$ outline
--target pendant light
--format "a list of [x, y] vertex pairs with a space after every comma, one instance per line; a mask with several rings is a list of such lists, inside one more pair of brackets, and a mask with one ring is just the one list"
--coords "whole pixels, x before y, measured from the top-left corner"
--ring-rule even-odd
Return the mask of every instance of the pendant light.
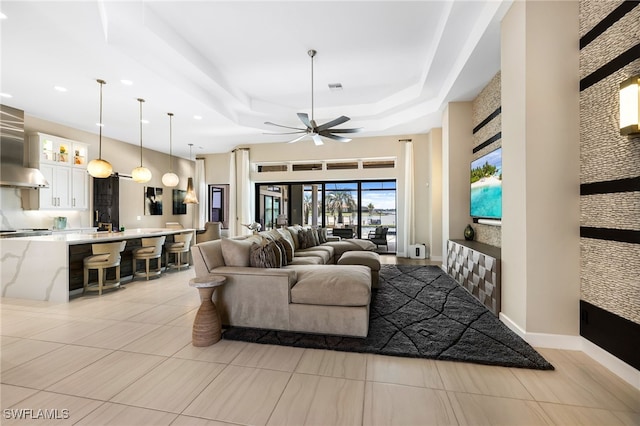
[[[184, 199], [183, 203], [186, 204], [199, 204], [196, 194], [194, 190], [193, 180], [192, 176], [188, 178], [187, 187], [187, 192]], [[192, 153], [192, 149], [193, 143], [189, 144], [190, 148], [190, 154], [189, 159], [191, 162]]]
[[103, 85], [107, 83], [103, 80], [99, 79], [95, 81], [97, 81], [100, 86], [100, 97], [99, 120], [98, 127], [99, 125], [99, 155], [98, 159], [91, 160], [87, 166], [87, 170], [90, 175], [95, 178], [106, 178], [112, 175], [113, 169], [111, 164], [107, 161], [101, 158], [102, 132], [103, 125], [102, 120], [102, 93]]
[[144, 99], [138, 98], [140, 105], [140, 166], [132, 170], [132, 177], [135, 182], [142, 183], [146, 183], [151, 179], [152, 175], [150, 170], [142, 165], [142, 158], [143, 154], [142, 145], [142, 129], [143, 125], [142, 116], [142, 105], [145, 101]]
[[172, 167], [172, 125], [173, 113], [167, 113], [169, 117], [170, 129], [170, 170], [162, 176], [162, 183], [167, 187], [174, 187], [178, 185], [179, 181], [179, 177], [173, 172]]

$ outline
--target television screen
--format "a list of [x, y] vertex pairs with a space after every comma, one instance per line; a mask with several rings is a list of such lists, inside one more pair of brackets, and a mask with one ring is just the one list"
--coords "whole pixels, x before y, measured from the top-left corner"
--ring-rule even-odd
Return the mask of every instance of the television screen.
[[502, 215], [502, 149], [499, 148], [484, 155], [471, 163], [471, 184], [470, 215], [475, 218], [480, 218], [501, 219]]

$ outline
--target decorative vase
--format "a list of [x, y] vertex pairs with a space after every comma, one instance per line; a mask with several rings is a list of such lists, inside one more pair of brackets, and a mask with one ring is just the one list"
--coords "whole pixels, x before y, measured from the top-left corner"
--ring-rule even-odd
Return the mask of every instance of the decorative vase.
[[475, 232], [474, 231], [474, 230], [469, 223], [464, 231], [464, 236], [466, 240], [470, 241], [474, 239]]

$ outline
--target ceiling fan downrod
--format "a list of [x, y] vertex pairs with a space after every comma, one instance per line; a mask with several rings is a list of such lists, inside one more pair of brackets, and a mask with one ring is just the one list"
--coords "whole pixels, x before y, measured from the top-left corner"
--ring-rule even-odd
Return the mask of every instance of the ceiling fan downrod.
[[313, 125], [315, 128], [314, 113], [314, 58], [317, 52], [317, 51], [312, 49], [308, 51], [308, 54], [311, 58], [311, 120], [314, 124]]

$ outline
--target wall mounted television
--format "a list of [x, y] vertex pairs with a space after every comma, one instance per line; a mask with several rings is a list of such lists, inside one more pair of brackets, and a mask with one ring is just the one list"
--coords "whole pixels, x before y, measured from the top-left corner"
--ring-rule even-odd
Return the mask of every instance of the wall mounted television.
[[470, 180], [471, 186], [470, 195], [470, 214], [472, 218], [493, 219], [502, 219], [502, 148], [498, 148], [471, 162], [471, 167]]

